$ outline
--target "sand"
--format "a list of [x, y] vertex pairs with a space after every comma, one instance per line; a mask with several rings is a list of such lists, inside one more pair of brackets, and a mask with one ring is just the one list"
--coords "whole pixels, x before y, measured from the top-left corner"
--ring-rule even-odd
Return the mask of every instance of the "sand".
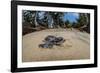
[[[85, 32], [81, 32], [77, 30], [73, 29], [72, 30], [70, 29], [47, 29], [45, 30], [39, 31], [27, 34], [23, 36], [22, 47], [23, 47], [22, 50], [22, 62], [26, 62], [41, 61], [49, 61], [64, 60], [73, 60], [88, 59], [90, 58], [90, 34], [89, 34]], [[59, 36], [63, 37], [66, 41], [61, 45], [63, 46], [55, 46], [52, 48], [51, 49], [47, 48], [39, 48], [38, 45], [42, 43], [43, 43], [43, 39], [47, 36], [49, 35]]]

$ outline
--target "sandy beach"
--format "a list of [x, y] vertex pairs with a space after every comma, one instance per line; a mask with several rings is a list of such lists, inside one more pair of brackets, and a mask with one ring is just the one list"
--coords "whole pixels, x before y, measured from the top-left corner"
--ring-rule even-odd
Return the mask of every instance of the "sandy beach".
[[[63, 60], [74, 60], [85, 59], [89, 59], [90, 57], [90, 34], [89, 34], [85, 32], [81, 32], [78, 30], [74, 29], [70, 30], [72, 29], [47, 29], [45, 30], [39, 31], [27, 34], [22, 37], [22, 62], [26, 62], [41, 61], [48, 61]], [[52, 48], [51, 49], [47, 48], [39, 48], [38, 45], [42, 43], [43, 43], [43, 39], [47, 36], [49, 35], [52, 35], [62, 37], [66, 40], [61, 46], [55, 46]]]

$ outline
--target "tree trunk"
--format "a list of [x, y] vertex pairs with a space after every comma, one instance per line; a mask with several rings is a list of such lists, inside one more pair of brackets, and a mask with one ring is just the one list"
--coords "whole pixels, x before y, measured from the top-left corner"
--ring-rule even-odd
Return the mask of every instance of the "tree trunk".
[[36, 12], [35, 15], [35, 27], [37, 27], [39, 25], [37, 21], [38, 12]]

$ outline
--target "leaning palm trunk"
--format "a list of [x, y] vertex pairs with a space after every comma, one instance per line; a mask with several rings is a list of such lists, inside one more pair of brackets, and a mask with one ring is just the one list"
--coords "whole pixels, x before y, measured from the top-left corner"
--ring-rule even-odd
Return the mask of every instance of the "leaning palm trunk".
[[88, 14], [84, 14], [86, 18], [86, 24], [87, 26], [89, 22], [88, 15]]
[[48, 28], [54, 28], [53, 22], [54, 23], [53, 19], [49, 12], [48, 13], [47, 15], [48, 19]]
[[89, 34], [90, 32], [90, 15], [88, 14], [84, 15], [86, 16], [87, 24], [87, 28], [86, 26], [87, 30], [86, 30]]
[[39, 25], [37, 21], [38, 12], [36, 12], [35, 15], [35, 26], [37, 27]]

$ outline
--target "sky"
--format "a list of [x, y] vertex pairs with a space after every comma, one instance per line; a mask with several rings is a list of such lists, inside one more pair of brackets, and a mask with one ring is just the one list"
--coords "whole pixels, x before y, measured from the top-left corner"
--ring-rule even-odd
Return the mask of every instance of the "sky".
[[[77, 20], [75, 20], [79, 18], [79, 13], [71, 12], [65, 12], [63, 18], [64, 21], [69, 20], [70, 23], [77, 22]], [[39, 13], [40, 18], [38, 19], [42, 19], [44, 14], [46, 13], [44, 11]]]
[[66, 12], [68, 13], [64, 13], [64, 18], [63, 16], [64, 20], [64, 21], [69, 20], [71, 23], [76, 22], [78, 22], [75, 20], [79, 18], [79, 14], [78, 13], [70, 12]]

